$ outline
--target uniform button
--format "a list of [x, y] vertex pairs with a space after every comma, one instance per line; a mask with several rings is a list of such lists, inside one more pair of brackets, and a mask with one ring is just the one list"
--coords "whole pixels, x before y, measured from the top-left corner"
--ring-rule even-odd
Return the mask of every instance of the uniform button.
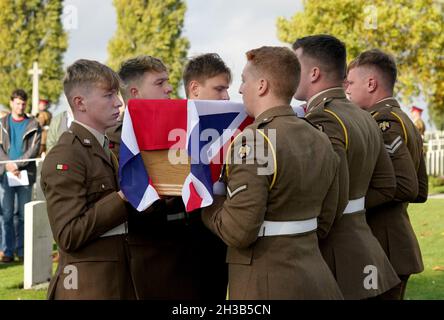
[[105, 185], [103, 184], [101, 186], [103, 190], [105, 187]]

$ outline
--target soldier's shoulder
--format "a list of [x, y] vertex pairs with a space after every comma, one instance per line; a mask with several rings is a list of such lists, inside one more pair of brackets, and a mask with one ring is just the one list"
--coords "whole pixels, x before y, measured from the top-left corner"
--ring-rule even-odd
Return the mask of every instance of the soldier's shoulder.
[[378, 107], [370, 112], [370, 114], [376, 121], [385, 120], [395, 120], [397, 119], [393, 113], [394, 113], [394, 107], [391, 106], [387, 104], [388, 105], [383, 105]]
[[371, 112], [371, 115], [377, 123], [380, 130], [384, 133], [390, 131], [390, 132], [396, 130], [395, 128], [405, 130], [406, 121], [409, 121], [407, 115], [399, 108], [397, 108], [387, 105]]
[[72, 167], [72, 166], [77, 165], [83, 162], [85, 151], [77, 137], [70, 131], [65, 131], [60, 137], [57, 143], [48, 153], [45, 158], [43, 163], [42, 174], [49, 168], [54, 169], [60, 164], [65, 165]]

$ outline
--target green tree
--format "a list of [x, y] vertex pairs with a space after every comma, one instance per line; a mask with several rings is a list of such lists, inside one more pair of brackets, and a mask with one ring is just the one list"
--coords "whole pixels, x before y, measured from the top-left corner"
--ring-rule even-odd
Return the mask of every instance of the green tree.
[[173, 95], [177, 96], [179, 85], [181, 81], [183, 66], [189, 46], [189, 42], [186, 38], [182, 36], [182, 31], [186, 9], [186, 5], [184, 1], [178, 0], [114, 0], [114, 5], [117, 12], [117, 21], [118, 27], [115, 36], [110, 41], [108, 47], [109, 59], [108, 63], [113, 69], [117, 70], [122, 62], [127, 59], [138, 55], [147, 54], [160, 58], [167, 66], [169, 70], [170, 82], [174, 89]]
[[[39, 85], [40, 96], [48, 99], [55, 103], [58, 101], [62, 88], [61, 80], [63, 76], [63, 55], [67, 47], [67, 37], [62, 25], [61, 18], [63, 11], [63, 0], [15, 0], [13, 1], [0, 1], [0, 103], [8, 107], [10, 95], [15, 88], [23, 88], [31, 97], [32, 87], [32, 76], [28, 74], [28, 70], [32, 68], [33, 61], [37, 61], [43, 71]], [[28, 112], [32, 104], [28, 103]]]
[[304, 4], [304, 11], [296, 13], [290, 20], [281, 17], [277, 19], [278, 37], [282, 42], [293, 43], [297, 38], [312, 34], [326, 33], [331, 34], [344, 41], [347, 47], [349, 61], [357, 56], [360, 52], [373, 48], [379, 48], [394, 55], [397, 61], [399, 78], [396, 89], [398, 96], [405, 104], [411, 103], [416, 96], [423, 95], [428, 103], [429, 115], [439, 129], [444, 125], [444, 16], [443, 4], [438, 1], [428, 0], [328, 0], [322, 1], [306, 0]]

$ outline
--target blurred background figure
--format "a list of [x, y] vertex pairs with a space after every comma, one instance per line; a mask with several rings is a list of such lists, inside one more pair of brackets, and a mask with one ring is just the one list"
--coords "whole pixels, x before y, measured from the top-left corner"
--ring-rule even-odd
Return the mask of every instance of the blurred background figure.
[[425, 124], [421, 117], [422, 115], [423, 109], [416, 106], [412, 106], [411, 111], [411, 115], [414, 123], [417, 128], [423, 139], [424, 141], [424, 135], [426, 128]]
[[45, 154], [47, 149], [46, 144], [49, 127], [50, 123], [51, 123], [52, 115], [48, 110], [49, 106], [49, 101], [45, 99], [41, 99], [39, 100], [39, 104], [38, 106], [39, 112], [36, 116], [36, 118], [42, 130], [41, 143], [40, 149], [38, 155], [39, 156], [41, 156]]

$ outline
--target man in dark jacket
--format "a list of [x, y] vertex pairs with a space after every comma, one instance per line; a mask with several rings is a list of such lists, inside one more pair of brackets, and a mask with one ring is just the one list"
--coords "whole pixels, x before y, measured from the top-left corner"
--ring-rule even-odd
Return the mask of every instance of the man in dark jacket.
[[[3, 231], [4, 255], [0, 261], [4, 263], [8, 263], [13, 262], [15, 249], [19, 260], [23, 261], [24, 223], [24, 207], [25, 203], [30, 202], [32, 194], [32, 187], [36, 179], [36, 166], [35, 161], [27, 161], [27, 159], [34, 159], [38, 154], [41, 141], [41, 130], [38, 123], [35, 119], [30, 118], [25, 114], [27, 95], [25, 91], [21, 89], [17, 89], [12, 93], [10, 103], [11, 113], [0, 120], [0, 140], [1, 144], [0, 149], [0, 161], [18, 160], [16, 162], [12, 161], [0, 164], [0, 175], [4, 192], [1, 202], [3, 213]], [[18, 233], [17, 237], [15, 236], [13, 219], [14, 213], [14, 205], [16, 193], [18, 201]]]

